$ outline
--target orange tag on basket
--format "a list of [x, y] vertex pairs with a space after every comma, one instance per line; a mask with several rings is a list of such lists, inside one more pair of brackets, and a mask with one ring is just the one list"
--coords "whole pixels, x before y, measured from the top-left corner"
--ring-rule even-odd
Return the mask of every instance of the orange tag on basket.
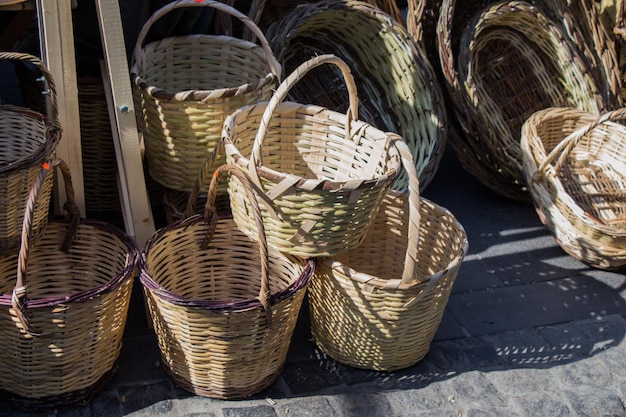
[[50, 170], [50, 164], [48, 162], [44, 162], [42, 165], [42, 167], [46, 170]]

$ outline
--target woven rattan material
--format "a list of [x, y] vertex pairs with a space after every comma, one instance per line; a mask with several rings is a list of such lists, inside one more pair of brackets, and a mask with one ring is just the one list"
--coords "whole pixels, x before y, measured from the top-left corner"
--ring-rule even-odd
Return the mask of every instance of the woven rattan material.
[[536, 209], [542, 221], [550, 230], [563, 249], [572, 256], [592, 266], [603, 269], [620, 269], [626, 266], [626, 127], [616, 121], [626, 118], [626, 108], [603, 114], [600, 118], [594, 114], [571, 108], [551, 108], [539, 111], [532, 115], [523, 126], [521, 143], [524, 159], [524, 172], [530, 185], [530, 189]]
[[[0, 213], [0, 254], [18, 253], [24, 210], [30, 190], [44, 160], [52, 156], [60, 138], [61, 130], [57, 120], [56, 96], [52, 76], [38, 58], [27, 54], [4, 52], [0, 52], [0, 61], [7, 61], [17, 64], [27, 63], [36, 67], [43, 75], [44, 82], [48, 87], [47, 93], [49, 109], [46, 115], [26, 108], [7, 105], [0, 105]], [[37, 203], [33, 221], [33, 240], [37, 239], [42, 233], [47, 222], [52, 188], [53, 184], [52, 178], [47, 178]]]
[[[385, 193], [390, 186], [400, 167], [400, 158], [388, 134], [358, 120], [358, 98], [350, 70], [343, 61], [332, 55], [323, 55], [306, 61], [284, 80], [269, 103], [261, 103], [240, 109], [226, 119], [224, 137], [228, 162], [239, 166], [252, 177], [260, 192], [261, 206], [269, 245], [280, 251], [301, 257], [330, 256], [353, 248], [360, 243]], [[345, 115], [314, 105], [283, 101], [291, 87], [311, 70], [323, 64], [334, 64], [341, 68], [351, 97], [350, 113]], [[230, 202], [235, 223], [250, 236], [256, 236], [255, 228], [239, 182], [231, 181], [229, 185]]]
[[[0, 261], [0, 338], [2, 345], [0, 352], [0, 398], [29, 408], [52, 409], [89, 399], [112, 375], [120, 350], [138, 254], [135, 243], [119, 230], [105, 223], [79, 219], [78, 210], [74, 203], [68, 167], [57, 159], [48, 166], [41, 168], [28, 202], [19, 254], [5, 257]], [[72, 221], [50, 220], [43, 235], [32, 245], [28, 238], [34, 205], [46, 177], [58, 163], [64, 175], [68, 200], [67, 209], [73, 214]]]
[[[412, 39], [403, 25], [371, 5], [354, 1], [322, 1], [296, 8], [282, 21], [280, 29], [272, 39], [272, 45], [286, 73], [291, 72], [305, 60], [315, 55], [334, 54], [346, 62], [353, 72], [360, 96], [360, 119], [380, 129], [400, 134], [411, 147], [422, 188], [426, 188], [435, 174], [444, 151], [447, 126], [446, 113], [439, 83], [423, 49]], [[289, 98], [296, 102], [317, 104], [335, 111], [343, 112], [347, 109], [348, 99], [343, 81], [338, 71], [332, 66], [317, 69], [290, 92]], [[401, 190], [407, 188], [407, 178], [402, 172], [392, 188]]]
[[[545, 87], [551, 84], [570, 96], [568, 105], [592, 110], [588, 103], [596, 101], [596, 111], [616, 104], [610, 100], [616, 97], [616, 70], [614, 50], [607, 44], [607, 34], [598, 32], [592, 24], [597, 21], [592, 5], [587, 2], [576, 2], [575, 8], [560, 0], [535, 1], [536, 7], [524, 2], [464, 1], [444, 0], [438, 24], [440, 64], [451, 100], [451, 105], [464, 133], [451, 136], [450, 142], [462, 165], [481, 182], [500, 194], [518, 201], [531, 201], [521, 170], [518, 133], [515, 134], [518, 141], [510, 140], [514, 148], [499, 143], [502, 139], [501, 129], [493, 130], [494, 124], [504, 126], [497, 115], [493, 118], [487, 109], [473, 107], [476, 102], [484, 105], [486, 96], [493, 107], [501, 106], [506, 108], [510, 102], [518, 101], [517, 120], [522, 120], [534, 111], [542, 108], [563, 105], [563, 99], [556, 102], [547, 100], [542, 103], [536, 98], [521, 106], [519, 100], [508, 100], [512, 97], [529, 97], [528, 78], [534, 78], [536, 86]], [[481, 77], [484, 84], [484, 93], [478, 96], [475, 91], [477, 81], [469, 76], [467, 67], [475, 64], [483, 73], [473, 72], [472, 77]], [[505, 87], [485, 83], [490, 79], [500, 81], [509, 78], [497, 74], [517, 74], [522, 68], [528, 69], [523, 77], [510, 77], [509, 84]], [[509, 159], [502, 149], [514, 149], [515, 159]], [[571, 105], [571, 101], [585, 96], [585, 90], [591, 91], [591, 96]], [[466, 98], [468, 87], [475, 102]], [[541, 98], [551, 97], [537, 89]], [[518, 122], [512, 132], [520, 132]], [[548, 81], [561, 79], [563, 84], [559, 88], [558, 81]], [[499, 58], [497, 51], [507, 51]], [[528, 19], [532, 14], [538, 18], [530, 21]], [[521, 55], [522, 52], [533, 51], [530, 55]], [[496, 36], [504, 31], [512, 34]], [[518, 79], [525, 79], [526, 83], [518, 83]], [[473, 50], [470, 50], [469, 42], [473, 42]], [[524, 11], [518, 18], [517, 11]], [[528, 32], [533, 36], [521, 35]], [[516, 48], [511, 47], [514, 39]], [[597, 52], [594, 45], [600, 45]], [[464, 64], [460, 62], [463, 54]]]
[[[246, 16], [231, 7], [216, 1], [179, 0], [168, 4], [154, 13], [142, 28], [135, 47], [131, 70], [137, 107], [140, 111], [139, 121], [144, 137], [148, 169], [152, 178], [166, 188], [190, 192], [203, 163], [220, 141], [221, 130], [225, 117], [239, 107], [269, 98], [280, 74], [280, 67], [265, 38], [256, 25]], [[151, 26], [162, 16], [172, 11], [186, 7], [211, 7], [240, 19], [261, 41], [263, 46], [247, 41], [224, 35], [193, 35], [172, 37], [142, 45]], [[222, 154], [217, 164], [225, 162]]]
[[[356, 249], [334, 257], [321, 258], [309, 288], [309, 298], [313, 339], [320, 348], [336, 360], [354, 367], [388, 371], [400, 369], [413, 365], [425, 356], [441, 321], [450, 292], [468, 247], [465, 231], [450, 212], [430, 201], [419, 197], [417, 181], [414, 173], [408, 177], [413, 178], [410, 193], [388, 192], [377, 215], [370, 228], [363, 243]], [[401, 148], [405, 167], [412, 163], [410, 150]]]
[[140, 264], [140, 278], [143, 285], [165, 368], [180, 387], [199, 395], [217, 398], [239, 398], [248, 397], [266, 388], [275, 381], [283, 367], [303, 298], [314, 269], [314, 262], [286, 256], [267, 248], [258, 206], [255, 210], [258, 227], [256, 242], [239, 231], [232, 218], [217, 218], [215, 214], [215, 200], [218, 176], [232, 172], [241, 180], [247, 181], [239, 170], [229, 165], [221, 165], [209, 187], [206, 216], [196, 215], [169, 225], [154, 235], [146, 245]]

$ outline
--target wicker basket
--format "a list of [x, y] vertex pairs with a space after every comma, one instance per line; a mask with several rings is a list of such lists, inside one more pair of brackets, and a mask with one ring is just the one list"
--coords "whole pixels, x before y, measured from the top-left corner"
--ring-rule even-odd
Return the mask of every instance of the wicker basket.
[[258, 234], [255, 242], [240, 232], [231, 218], [218, 217], [214, 206], [218, 177], [228, 173], [237, 178], [250, 193], [247, 177], [238, 168], [222, 164], [215, 172], [209, 188], [206, 215], [195, 215], [161, 229], [148, 241], [140, 261], [140, 275], [165, 367], [175, 382], [182, 388], [198, 395], [226, 399], [248, 397], [269, 387], [278, 377], [284, 364], [305, 292], [314, 270], [314, 262], [286, 256], [268, 248], [258, 207], [254, 211]]
[[[242, 108], [227, 118], [224, 127], [224, 139], [227, 162], [239, 166], [250, 175], [257, 188], [269, 245], [277, 250], [301, 257], [328, 256], [349, 250], [360, 244], [383, 197], [399, 171], [401, 158], [391, 143], [390, 135], [358, 119], [358, 99], [353, 78], [345, 62], [333, 55], [322, 55], [306, 61], [286, 78], [270, 101]], [[282, 102], [292, 87], [312, 69], [324, 64], [334, 64], [341, 69], [350, 93], [350, 112], [345, 115], [315, 105], [292, 102]], [[228, 189], [234, 222], [251, 237], [256, 235], [256, 226], [251, 217], [239, 182], [231, 181]]]
[[449, 211], [419, 196], [418, 184], [415, 171], [411, 172], [411, 154], [402, 140], [397, 141], [404, 163], [410, 174], [411, 184], [408, 193], [389, 192], [367, 234], [363, 244], [354, 250], [334, 257], [321, 258], [309, 288], [309, 300], [312, 335], [317, 346], [337, 361], [354, 367], [386, 371], [391, 371], [408, 367], [416, 363], [425, 356], [442, 319], [453, 284], [468, 248], [467, 237], [463, 228]]
[[[87, 400], [107, 382], [115, 371], [122, 341], [138, 255], [138, 251], [133, 241], [118, 229], [102, 222], [81, 219], [75, 203], [68, 167], [59, 158], [43, 164], [35, 181], [27, 204], [19, 253], [0, 259], [0, 338], [2, 345], [0, 352], [0, 399], [30, 408], [52, 409]], [[42, 237], [36, 242], [30, 241], [34, 207], [45, 181], [57, 165], [64, 175], [67, 198], [66, 209], [72, 216], [70, 221], [51, 218]]]
[[[353, 72], [360, 96], [360, 119], [382, 130], [397, 133], [405, 139], [412, 150], [422, 189], [426, 188], [436, 173], [444, 151], [447, 125], [446, 113], [440, 86], [433, 69], [424, 51], [411, 37], [404, 26], [377, 8], [363, 2], [325, 0], [297, 7], [281, 21], [280, 29], [272, 39], [271, 43], [286, 73], [291, 72], [303, 61], [315, 55], [333, 54], [345, 61]], [[345, 113], [348, 103], [345, 85], [339, 72], [333, 67], [318, 68], [290, 92], [289, 98], [296, 102], [317, 104], [334, 111]], [[407, 177], [402, 171], [392, 188], [402, 190], [407, 188]]]
[[523, 124], [521, 144], [524, 158], [524, 170], [537, 211], [542, 221], [550, 230], [562, 248], [572, 256], [593, 267], [610, 270], [625, 268], [626, 261], [626, 126], [615, 121], [626, 119], [626, 107], [600, 116], [573, 108], [551, 108], [536, 112]]
[[[438, 24], [440, 63], [454, 111], [461, 127], [462, 134], [452, 136], [450, 142], [462, 165], [482, 183], [494, 191], [511, 199], [526, 202], [531, 201], [523, 176], [519, 146], [519, 130], [525, 118], [537, 110], [553, 106], [572, 106], [591, 111], [597, 111], [614, 105], [608, 100], [615, 95], [607, 73], [617, 68], [601, 67], [600, 59], [591, 52], [593, 41], [584, 29], [590, 21], [582, 11], [582, 6], [570, 7], [560, 0], [538, 1], [536, 6], [523, 2], [464, 1], [444, 0]], [[492, 108], [498, 111], [494, 114], [489, 113]], [[511, 76], [497, 77], [503, 73]]]
[[[20, 238], [24, 211], [30, 190], [44, 160], [52, 156], [60, 139], [62, 129], [58, 123], [55, 91], [52, 76], [38, 58], [27, 54], [4, 52], [0, 52], [0, 61], [9, 61], [20, 65], [25, 62], [38, 68], [43, 75], [45, 84], [47, 84], [48, 110], [47, 116], [27, 108], [8, 105], [0, 105], [0, 213], [0, 255], [18, 252], [20, 244]], [[53, 182], [53, 178], [47, 178], [35, 208], [32, 228], [34, 241], [42, 234], [48, 219]]]
[[[241, 106], [268, 99], [276, 85], [281, 69], [261, 31], [248, 17], [228, 5], [215, 1], [178, 0], [168, 4], [153, 14], [143, 27], [138, 37], [132, 59], [131, 72], [134, 88], [134, 95], [139, 111], [139, 125], [143, 132], [146, 150], [145, 156], [149, 172], [152, 178], [166, 188], [190, 192], [202, 165], [219, 141], [222, 127], [225, 117]], [[151, 27], [160, 18], [171, 11], [188, 7], [210, 7], [238, 18], [261, 40], [262, 46], [229, 36], [221, 35], [194, 35], [171, 37], [144, 45], [144, 40]], [[225, 162], [222, 154], [218, 163]]]

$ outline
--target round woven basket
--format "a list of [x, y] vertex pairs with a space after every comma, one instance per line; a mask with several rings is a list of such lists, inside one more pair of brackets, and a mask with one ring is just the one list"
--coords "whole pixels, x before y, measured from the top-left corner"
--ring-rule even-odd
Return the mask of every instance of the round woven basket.
[[524, 160], [524, 173], [530, 186], [530, 191], [541, 221], [547, 226], [563, 249], [578, 260], [597, 268], [611, 270], [625, 268], [626, 262], [626, 127], [617, 121], [626, 119], [626, 108], [598, 115], [573, 108], [549, 108], [537, 112], [530, 116], [523, 126], [521, 143]]
[[[303, 5], [295, 9], [281, 21], [280, 28], [272, 38], [271, 43], [286, 73], [293, 71], [304, 59], [321, 54], [333, 54], [347, 63], [354, 75], [360, 98], [360, 119], [382, 130], [397, 133], [405, 139], [412, 150], [422, 189], [426, 188], [436, 173], [444, 150], [447, 125], [446, 112], [440, 86], [433, 69], [424, 51], [412, 38], [402, 24], [374, 6], [358, 1], [334, 1], [330, 0]], [[348, 96], [340, 73], [333, 67], [323, 67], [316, 70], [289, 93], [289, 99], [297, 102], [317, 104], [334, 111], [345, 112], [348, 105]], [[402, 171], [392, 188], [400, 190], [407, 189], [407, 176]]]
[[[269, 387], [279, 376], [284, 364], [305, 292], [315, 267], [314, 261], [287, 256], [268, 248], [258, 207], [254, 214], [258, 228], [256, 242], [239, 231], [232, 218], [217, 216], [215, 209], [215, 199], [219, 177], [228, 173], [236, 177], [251, 194], [247, 178], [239, 169], [229, 165], [221, 165], [215, 172], [209, 188], [205, 215], [195, 215], [167, 226], [156, 233], [146, 244], [140, 262], [140, 275], [165, 368], [178, 386], [198, 395], [226, 399], [249, 397]], [[253, 206], [255, 201], [248, 195]]]
[[[121, 347], [138, 254], [135, 243], [121, 231], [106, 223], [82, 219], [76, 206], [68, 167], [58, 158], [41, 166], [26, 207], [19, 253], [0, 259], [0, 338], [2, 345], [0, 352], [0, 399], [28, 408], [49, 410], [88, 400], [109, 381], [115, 370]], [[67, 198], [66, 208], [72, 220], [50, 219], [44, 233], [36, 243], [30, 239], [35, 202], [39, 197], [45, 180], [57, 165], [64, 175]]]
[[409, 193], [401, 193], [393, 190], [388, 193], [362, 244], [356, 249], [334, 257], [319, 258], [317, 269], [309, 287], [309, 301], [312, 335], [317, 346], [337, 361], [354, 367], [385, 371], [392, 371], [408, 367], [420, 361], [426, 354], [442, 319], [453, 284], [468, 248], [467, 237], [463, 228], [449, 211], [428, 200], [419, 197], [419, 187], [415, 172], [411, 172], [411, 153], [401, 139], [395, 142], [403, 156], [403, 164], [410, 174]]
[[[24, 210], [33, 182], [37, 176], [42, 162], [53, 155], [61, 135], [61, 128], [58, 122], [55, 90], [52, 76], [38, 58], [27, 54], [7, 52], [0, 52], [0, 61], [7, 61], [18, 64], [27, 63], [37, 68], [43, 76], [48, 106], [48, 111], [46, 115], [27, 108], [10, 105], [0, 105], [0, 213], [0, 254], [15, 254], [19, 249]], [[53, 178], [47, 177], [35, 208], [32, 228], [33, 242], [40, 236], [47, 224], [53, 183]]]
[[[557, 0], [548, 0], [532, 5], [526, 2], [504, 1], [493, 3], [482, 1], [459, 2], [444, 0], [438, 25], [440, 62], [454, 110], [463, 133], [451, 136], [450, 142], [462, 165], [482, 183], [497, 193], [514, 200], [526, 202], [531, 201], [523, 176], [519, 146], [519, 130], [524, 120], [536, 110], [554, 106], [570, 106], [596, 112], [612, 104], [607, 97], [614, 97], [597, 61], [592, 62], [589, 51], [576, 43], [573, 39], [583, 39], [584, 32], [579, 29], [568, 31], [569, 26], [562, 22], [576, 21], [574, 13], [578, 8], [569, 9]], [[584, 18], [581, 25], [589, 20]]]
[[[399, 171], [400, 159], [389, 134], [357, 119], [358, 111], [358, 99], [353, 78], [345, 62], [333, 55], [322, 55], [306, 61], [286, 78], [268, 103], [261, 103], [240, 109], [227, 118], [223, 133], [227, 162], [240, 167], [249, 174], [257, 188], [269, 245], [279, 251], [306, 258], [314, 256], [330, 256], [353, 248], [360, 244], [383, 197]], [[341, 69], [351, 97], [350, 112], [346, 115], [315, 105], [283, 101], [294, 84], [307, 75], [310, 70], [324, 64], [334, 64]], [[256, 236], [256, 228], [239, 182], [231, 181], [228, 189], [234, 220], [241, 229], [250, 236]]]
[[[132, 58], [131, 72], [134, 88], [134, 95], [139, 111], [139, 125], [143, 133], [146, 150], [145, 156], [150, 176], [165, 188], [190, 192], [204, 162], [219, 142], [224, 118], [239, 107], [269, 98], [281, 72], [280, 66], [263, 34], [249, 18], [232, 7], [217, 1], [178, 0], [168, 4], [155, 12], [145, 24], [139, 34]], [[188, 7], [210, 7], [238, 18], [261, 40], [261, 46], [251, 42], [224, 35], [194, 35], [170, 37], [143, 45], [145, 39], [152, 25], [161, 17], [174, 10]], [[219, 155], [218, 165], [224, 162], [224, 155]]]

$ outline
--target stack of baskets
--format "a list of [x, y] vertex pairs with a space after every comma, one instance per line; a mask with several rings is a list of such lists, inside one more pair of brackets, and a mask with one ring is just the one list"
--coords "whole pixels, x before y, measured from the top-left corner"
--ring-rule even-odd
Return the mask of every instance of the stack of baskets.
[[463, 131], [450, 137], [450, 143], [462, 165], [482, 183], [499, 194], [518, 201], [531, 202], [523, 173], [519, 131], [526, 118], [535, 111], [550, 107], [573, 107], [596, 113], [620, 104], [617, 62], [614, 47], [599, 20], [595, 6], [587, 0], [570, 7], [560, 0], [545, 0], [533, 2], [476, 0], [464, 1], [444, 0], [441, 6], [438, 26], [441, 69], [453, 110]]

